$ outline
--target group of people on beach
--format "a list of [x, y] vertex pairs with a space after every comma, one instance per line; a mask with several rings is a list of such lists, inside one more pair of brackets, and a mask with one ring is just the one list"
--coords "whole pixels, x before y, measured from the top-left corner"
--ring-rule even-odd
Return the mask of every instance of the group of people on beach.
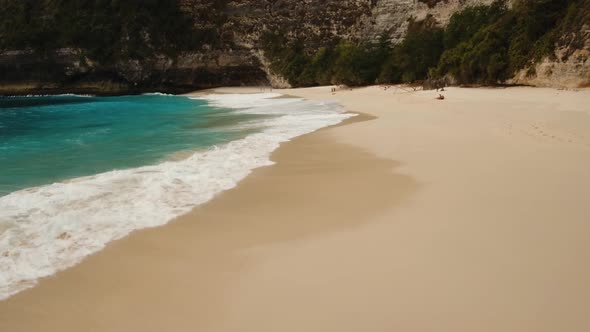
[[[331, 94], [334, 95], [338, 90], [343, 88], [340, 86], [337, 87], [331, 87]], [[445, 100], [445, 98], [444, 94], [440, 93], [439, 93], [437, 97], [435, 98], [438, 100]], [[379, 87], [381, 88], [379, 89], [384, 89], [382, 90], [387, 91], [392, 87], [388, 85], [384, 85]], [[437, 92], [444, 92], [446, 91], [444, 87], [440, 88], [437, 87], [436, 90]], [[351, 91], [353, 90], [351, 89], [350, 89]], [[416, 91], [416, 89], [413, 90]]]

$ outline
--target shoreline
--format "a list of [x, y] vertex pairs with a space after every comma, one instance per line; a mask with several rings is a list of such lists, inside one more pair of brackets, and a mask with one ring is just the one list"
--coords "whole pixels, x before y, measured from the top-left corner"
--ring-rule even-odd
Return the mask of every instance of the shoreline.
[[[238, 116], [245, 114], [273, 114], [261, 120], [245, 122], [234, 129], [229, 127], [233, 139], [222, 139], [219, 145], [193, 152], [189, 158], [108, 172], [14, 192], [0, 199], [2, 226], [8, 226], [0, 240], [0, 299], [4, 299], [34, 285], [36, 281], [78, 264], [85, 258], [102, 249], [110, 242], [125, 237], [135, 230], [165, 225], [177, 217], [210, 200], [223, 191], [234, 187], [254, 169], [272, 164], [269, 156], [283, 142], [350, 117], [341, 107], [333, 103], [321, 103], [299, 99], [281, 101], [270, 100], [277, 94], [255, 95], [209, 96], [210, 112], [232, 113]], [[164, 104], [170, 102], [168, 97], [159, 97]], [[191, 134], [200, 134], [187, 127]], [[176, 99], [190, 101], [185, 96]], [[75, 197], [71, 196], [72, 191], [78, 193]]]
[[[590, 227], [587, 222], [590, 213], [583, 202], [590, 196], [590, 137], [586, 134], [590, 128], [589, 91], [571, 92], [548, 89], [514, 88], [499, 90], [450, 88], [444, 102], [434, 100], [434, 92], [404, 92], [370, 87], [330, 94], [327, 87], [276, 91], [309, 99], [337, 100], [351, 112], [361, 111], [375, 118], [328, 127], [286, 143], [272, 153], [273, 166], [257, 169], [237, 186], [164, 227], [139, 231], [115, 243], [76, 266], [44, 280], [36, 287], [0, 303], [0, 331], [31, 331], [42, 325], [44, 331], [130, 331], [192, 330], [203, 331], [378, 331], [385, 330], [422, 331], [554, 331], [567, 327], [568, 331], [586, 331], [590, 326], [590, 313], [585, 305], [590, 298], [588, 258]], [[217, 89], [232, 92], [249, 89]]]
[[[252, 193], [260, 191], [260, 187], [280, 193], [281, 189], [275, 186], [276, 178], [283, 178], [287, 186], [294, 185], [299, 181], [290, 179], [294, 170], [302, 173], [299, 177], [308, 178], [308, 164], [297, 161], [297, 156], [303, 152], [325, 162], [335, 162], [339, 159], [352, 157], [354, 164], [342, 168], [340, 172], [359, 173], [358, 167], [387, 174], [396, 164], [388, 160], [379, 159], [361, 150], [333, 142], [328, 136], [328, 130], [375, 119], [371, 116], [359, 114], [338, 124], [322, 128], [315, 132], [303, 135], [282, 144], [271, 156], [274, 165], [257, 168], [235, 188], [223, 192], [211, 201], [197, 207], [191, 212], [157, 228], [139, 230], [127, 237], [110, 243], [105, 249], [88, 257], [82, 262], [53, 276], [41, 279], [38, 285], [15, 295], [0, 303], [0, 328], [15, 331], [26, 331], [42, 322], [45, 331], [74, 331], [78, 329], [91, 330], [127, 331], [138, 328], [149, 331], [159, 331], [173, 323], [158, 321], [143, 325], [139, 316], [131, 317], [111, 312], [118, 320], [116, 325], [87, 325], [89, 321], [96, 322], [101, 320], [92, 312], [80, 312], [68, 305], [85, 297], [97, 299], [101, 312], [112, 303], [102, 302], [106, 293], [110, 298], [121, 292], [128, 295], [133, 294], [127, 300], [119, 299], [118, 306], [153, 306], [144, 296], [155, 296], [151, 291], [165, 297], [166, 288], [159, 287], [144, 294], [146, 284], [141, 282], [139, 288], [134, 284], [145, 275], [150, 277], [150, 282], [162, 281], [170, 277], [186, 285], [211, 265], [217, 268], [214, 273], [226, 274], [226, 255], [233, 256], [235, 250], [250, 250], [253, 246], [272, 245], [342, 229], [357, 227], [364, 222], [352, 218], [346, 223], [341, 223], [344, 214], [328, 223], [316, 223], [273, 225], [265, 221], [261, 225], [269, 228], [250, 227], [258, 224], [255, 210], [246, 217], [250, 226], [236, 224], [231, 215], [223, 216], [226, 205], [248, 205], [240, 201], [247, 199], [256, 202], [258, 198], [250, 198]], [[364, 184], [365, 191], [373, 191], [370, 185], [380, 186], [389, 192], [394, 189], [389, 181], [400, 182], [403, 186], [395, 196], [402, 196], [401, 191], [413, 191], [413, 180], [400, 175], [393, 175], [388, 182], [382, 182], [382, 177], [366, 173], [372, 180]], [[199, 298], [215, 280], [209, 280], [207, 275], [207, 280], [193, 291], [194, 298], [188, 298], [178, 293], [174, 294], [175, 300], [191, 301]], [[83, 315], [84, 319], [53, 320], [60, 310], [65, 310], [62, 305]], [[329, 181], [322, 179], [330, 170], [325, 170], [313, 176], [321, 186], [336, 185], [344, 187], [340, 182], [340, 175]], [[178, 266], [179, 261], [185, 259], [183, 251], [202, 260], [207, 265], [199, 266]], [[170, 275], [160, 270], [163, 265], [172, 268], [193, 270], [188, 276]], [[190, 328], [207, 327], [204, 313], [198, 322], [192, 321]], [[207, 307], [216, 301], [211, 298], [199, 304], [199, 309], [209, 314]], [[242, 263], [230, 262], [230, 269], [237, 274], [243, 268]], [[222, 251], [222, 259], [208, 257], [212, 248]], [[172, 315], [178, 307], [158, 308], [158, 312]], [[97, 288], [79, 282], [88, 278], [95, 279]], [[315, 208], [337, 210], [339, 202], [335, 201], [329, 206], [321, 206]], [[145, 264], [147, 260], [156, 259], [158, 270]], [[188, 234], [195, 235], [204, 242], [195, 244]], [[376, 205], [363, 208], [364, 213], [372, 213]], [[30, 307], [44, 308], [42, 310], [22, 311]], [[242, 237], [232, 232], [245, 232], [248, 236]], [[277, 196], [266, 194], [266, 202]], [[276, 207], [276, 213], [283, 214], [282, 207]], [[199, 223], [195, 220], [211, 220], [207, 223]], [[144, 257], [145, 251], [156, 257]], [[312, 203], [312, 199], [308, 196], [304, 202]], [[359, 180], [355, 177], [350, 177], [353, 183]], [[165, 249], [166, 253], [158, 253], [158, 249]], [[356, 211], [357, 207], [351, 207], [348, 211]], [[117, 273], [125, 275], [122, 281]], [[324, 190], [319, 190], [318, 195], [323, 195]], [[221, 238], [222, 244], [214, 243]], [[317, 166], [317, 160], [311, 164]], [[228, 227], [233, 228], [228, 234]], [[225, 278], [233, 279], [227, 274]], [[185, 302], [180, 306], [189, 305]]]

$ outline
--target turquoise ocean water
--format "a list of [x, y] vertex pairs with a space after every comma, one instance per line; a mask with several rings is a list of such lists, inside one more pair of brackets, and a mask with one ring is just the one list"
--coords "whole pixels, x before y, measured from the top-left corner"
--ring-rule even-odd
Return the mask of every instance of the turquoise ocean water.
[[60, 96], [44, 97], [0, 97], [0, 196], [22, 189], [104, 172], [141, 166], [156, 163], [172, 156], [175, 152], [198, 149], [229, 142], [245, 135], [253, 129], [236, 129], [237, 124], [255, 119], [256, 115], [236, 113], [229, 109], [209, 106], [206, 101], [190, 99], [182, 96], [150, 95], [109, 97]]
[[103, 249], [109, 242], [122, 238], [139, 229], [162, 226], [226, 190], [233, 188], [256, 168], [272, 165], [271, 156], [281, 143], [330, 125], [334, 125], [351, 116], [336, 103], [281, 97], [273, 92], [252, 94], [212, 94], [198, 98], [177, 96], [153, 95], [115, 97], [93, 97], [71, 96], [0, 98], [0, 301], [18, 292], [35, 285], [38, 279], [75, 265], [89, 255]]

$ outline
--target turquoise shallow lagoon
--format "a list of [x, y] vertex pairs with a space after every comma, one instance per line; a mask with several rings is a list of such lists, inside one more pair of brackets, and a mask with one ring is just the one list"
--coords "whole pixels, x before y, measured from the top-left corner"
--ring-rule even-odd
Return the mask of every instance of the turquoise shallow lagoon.
[[238, 125], [258, 116], [234, 112], [228, 108], [211, 107], [205, 100], [195, 100], [180, 96], [151, 95], [108, 97], [60, 96], [44, 97], [18, 97], [0, 98], [0, 196], [25, 188], [43, 185], [78, 177], [97, 174], [117, 169], [124, 169], [156, 163], [168, 158], [176, 152], [210, 147], [237, 139], [252, 131], [246, 128], [240, 129]]

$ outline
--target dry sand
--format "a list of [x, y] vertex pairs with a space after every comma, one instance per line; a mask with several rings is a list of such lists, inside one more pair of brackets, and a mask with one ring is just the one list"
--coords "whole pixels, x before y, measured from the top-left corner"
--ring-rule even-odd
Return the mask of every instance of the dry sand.
[[[273, 156], [278, 165], [257, 170], [237, 187], [166, 227], [135, 233], [73, 268], [41, 282], [39, 286], [0, 303], [0, 331], [340, 331], [516, 331], [590, 331], [590, 90], [576, 92], [527, 88], [495, 89], [449, 89], [446, 101], [435, 101], [436, 92], [408, 92], [394, 87], [386, 91], [376, 87], [330, 93], [330, 87], [280, 91], [309, 98], [338, 100], [350, 110], [369, 114], [342, 126], [325, 129], [283, 145]], [[220, 92], [248, 92], [260, 89], [224, 89]]]

